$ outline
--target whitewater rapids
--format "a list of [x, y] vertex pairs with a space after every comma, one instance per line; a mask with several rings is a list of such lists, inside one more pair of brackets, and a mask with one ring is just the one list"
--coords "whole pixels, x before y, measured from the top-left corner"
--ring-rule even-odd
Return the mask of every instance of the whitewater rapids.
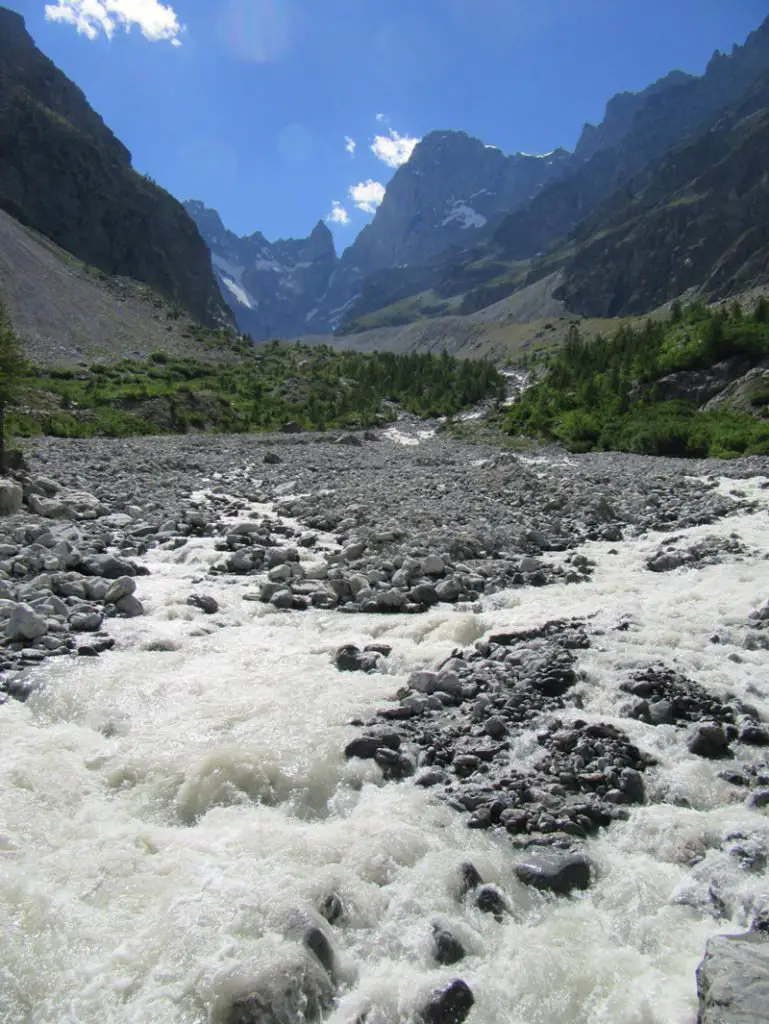
[[[333, 929], [343, 985], [330, 1024], [351, 1024], [370, 1006], [389, 1024], [410, 1019], [421, 996], [454, 976], [467, 980], [476, 998], [470, 1024], [694, 1024], [696, 1013], [694, 971], [710, 935], [745, 928], [748, 909], [763, 891], [764, 877], [746, 871], [722, 849], [724, 837], [737, 832], [767, 842], [767, 813], [745, 808], [744, 795], [718, 778], [719, 765], [689, 755], [676, 729], [619, 718], [618, 674], [663, 655], [709, 690], [734, 692], [769, 717], [768, 652], [739, 649], [739, 662], [708, 641], [715, 628], [743, 629], [749, 611], [767, 599], [767, 492], [758, 479], [722, 483], [725, 494], [738, 488], [760, 502], [761, 510], [681, 532], [688, 539], [736, 532], [755, 556], [745, 561], [656, 575], [643, 567], [663, 535], [581, 548], [598, 565], [590, 584], [510, 591], [485, 599], [478, 613], [440, 606], [421, 616], [349, 616], [332, 612], [281, 613], [249, 599], [254, 581], [204, 575], [218, 557], [211, 539], [193, 540], [178, 552], [152, 551], [144, 558], [153, 575], [140, 580], [147, 618], [110, 623], [118, 646], [98, 659], [62, 659], [36, 672], [45, 687], [25, 704], [12, 701], [0, 708], [0, 1022], [8, 1024], [206, 1024], [265, 963], [277, 963], [295, 947], [291, 923], [333, 890], [348, 908], [345, 924]], [[549, 619], [590, 615], [606, 631], [578, 660], [589, 687], [583, 716], [614, 722], [661, 761], [646, 777], [652, 801], [586, 844], [599, 875], [590, 891], [560, 900], [525, 889], [512, 877], [516, 856], [507, 838], [466, 829], [465, 818], [410, 783], [384, 784], [373, 762], [345, 762], [342, 751], [354, 732], [347, 724], [392, 697], [413, 669], [431, 665], [496, 630], [538, 625]], [[502, 923], [456, 900], [457, 867], [466, 859], [505, 891], [512, 912]], [[338, 645], [378, 641], [393, 645], [389, 674], [339, 674], [332, 659]], [[470, 954], [455, 968], [435, 968], [431, 957], [430, 924], [449, 923]], [[733, 910], [730, 920], [715, 920], [691, 894], [715, 878]], [[205, 624], [185, 600], [202, 580], [221, 610]], [[626, 632], [610, 631], [621, 615], [631, 615], [639, 628]]]

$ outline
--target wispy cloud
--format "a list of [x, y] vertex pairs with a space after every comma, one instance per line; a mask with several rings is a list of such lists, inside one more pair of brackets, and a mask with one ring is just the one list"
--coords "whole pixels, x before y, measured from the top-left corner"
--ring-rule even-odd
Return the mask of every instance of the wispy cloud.
[[357, 144], [355, 140], [348, 136], [345, 136], [345, 149], [349, 154], [354, 155], [357, 147]]
[[337, 201], [332, 201], [332, 209], [326, 219], [329, 222], [341, 225], [346, 225], [350, 222], [350, 217], [348, 212], [341, 203]]
[[102, 32], [110, 39], [120, 27], [128, 32], [136, 25], [145, 38], [153, 42], [166, 41], [177, 47], [181, 45], [180, 36], [183, 29], [173, 8], [156, 0], [58, 0], [45, 6], [46, 20], [65, 23], [74, 26], [79, 33], [93, 40]]
[[386, 120], [388, 116], [384, 113], [378, 112], [380, 113], [376, 113], [376, 120], [381, 122]]
[[415, 137], [403, 136], [391, 128], [388, 135], [377, 135], [370, 148], [377, 158], [381, 160], [388, 166], [396, 169], [407, 162], [420, 139]]
[[348, 190], [348, 194], [350, 198], [359, 209], [368, 214], [373, 214], [381, 203], [384, 197], [386, 189], [380, 182], [369, 179], [367, 181], [351, 186]]

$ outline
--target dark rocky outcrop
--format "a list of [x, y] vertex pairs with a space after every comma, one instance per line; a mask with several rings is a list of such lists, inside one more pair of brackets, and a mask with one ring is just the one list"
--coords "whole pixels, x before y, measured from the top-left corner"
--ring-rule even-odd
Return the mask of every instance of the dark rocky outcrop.
[[36, 47], [18, 14], [0, 7], [0, 207], [24, 225], [33, 228], [82, 261], [112, 276], [125, 276], [145, 283], [205, 323], [228, 323], [230, 318], [221, 300], [211, 268], [210, 256], [193, 222], [174, 198], [132, 168], [130, 154], [88, 104], [82, 92]]

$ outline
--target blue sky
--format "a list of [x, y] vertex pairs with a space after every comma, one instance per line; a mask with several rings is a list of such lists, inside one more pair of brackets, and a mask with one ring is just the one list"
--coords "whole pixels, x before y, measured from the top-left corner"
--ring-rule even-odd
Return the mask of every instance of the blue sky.
[[181, 199], [196, 198], [219, 210], [226, 225], [241, 235], [260, 230], [269, 238], [306, 235], [320, 217], [327, 217], [341, 250], [369, 220], [398, 161], [406, 158], [414, 141], [432, 129], [462, 129], [506, 151], [546, 152], [560, 145], [573, 148], [584, 121], [600, 121], [607, 99], [617, 91], [640, 89], [675, 67], [700, 74], [715, 49], [728, 50], [769, 14], [769, 0], [168, 0], [0, 0], [22, 13], [37, 44], [83, 89], [89, 100], [132, 153], [135, 165]]

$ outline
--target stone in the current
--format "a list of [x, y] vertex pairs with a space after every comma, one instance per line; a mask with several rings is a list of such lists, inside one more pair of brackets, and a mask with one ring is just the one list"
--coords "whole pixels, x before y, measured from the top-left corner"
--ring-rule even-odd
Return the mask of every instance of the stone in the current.
[[187, 604], [192, 607], [196, 607], [208, 615], [216, 614], [219, 610], [219, 604], [213, 596], [204, 594], [194, 594], [187, 598]]
[[270, 604], [279, 609], [292, 609], [294, 600], [292, 592], [288, 589], [281, 589], [272, 595], [269, 601]]
[[590, 862], [584, 854], [578, 853], [570, 854], [548, 851], [533, 855], [517, 865], [515, 870], [517, 878], [524, 884], [560, 895], [567, 895], [576, 890], [583, 890], [589, 887], [591, 879], [591, 869]]
[[474, 1004], [474, 997], [467, 983], [460, 979], [456, 979], [447, 986], [432, 993], [418, 1013], [419, 1019], [426, 1024], [463, 1024], [470, 1012]]
[[769, 936], [759, 931], [739, 935], [716, 936], [708, 941], [705, 955], [696, 972], [699, 1004], [698, 1024], [765, 1024], [769, 1017]]
[[132, 618], [144, 615], [144, 608], [141, 602], [132, 594], [127, 594], [118, 600], [114, 605], [122, 615], [127, 618]]
[[460, 940], [444, 927], [434, 923], [432, 931], [434, 950], [434, 957], [437, 963], [444, 966], [450, 966], [464, 959], [466, 952]]
[[232, 1001], [229, 1006], [221, 1015], [221, 1024], [318, 1024], [330, 1009], [334, 994], [334, 985], [327, 971], [312, 957], [306, 954], [302, 958], [266, 969], [256, 976], [250, 984], [248, 990]]
[[133, 577], [129, 576], [121, 576], [109, 585], [103, 598], [105, 603], [110, 603], [115, 604], [122, 598], [128, 595], [135, 593], [136, 587], [136, 583]]
[[282, 463], [282, 459], [277, 453], [273, 452], [267, 452], [264, 457], [263, 462], [269, 465], [276, 465]]
[[354, 645], [345, 645], [337, 650], [335, 657], [336, 666], [341, 671], [351, 672], [356, 671], [371, 672], [376, 669], [382, 656], [378, 653], [372, 651], [364, 652]]
[[687, 741], [688, 748], [691, 753], [709, 759], [717, 759], [729, 756], [729, 742], [724, 729], [719, 723], [707, 722], [698, 725]]

